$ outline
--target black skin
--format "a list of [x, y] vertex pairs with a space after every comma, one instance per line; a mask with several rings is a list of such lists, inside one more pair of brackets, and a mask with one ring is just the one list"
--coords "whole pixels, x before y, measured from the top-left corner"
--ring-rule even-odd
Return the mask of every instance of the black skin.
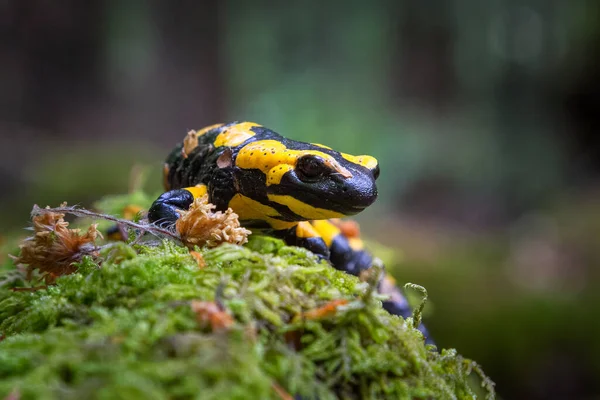
[[168, 224], [173, 224], [179, 217], [177, 210], [187, 210], [194, 201], [194, 197], [189, 191], [182, 189], [177, 189], [162, 194], [151, 206], [148, 212], [148, 219], [153, 222], [159, 225], [163, 223]]
[[310, 251], [317, 255], [321, 259], [330, 260], [330, 250], [325, 243], [322, 238], [318, 237], [311, 237], [307, 238], [299, 237], [295, 234], [296, 229], [295, 227], [288, 230], [282, 231], [275, 231], [274, 235], [279, 237], [283, 239], [288, 245], [301, 247], [305, 248]]
[[[299, 199], [316, 207], [337, 211], [345, 215], [356, 214], [371, 204], [378, 195], [374, 183], [379, 174], [379, 167], [371, 170], [343, 159], [338, 152], [287, 139], [264, 127], [251, 128], [257, 135], [237, 147], [214, 147], [213, 143], [217, 135], [229, 125], [225, 125], [201, 136], [197, 147], [185, 157], [181, 153], [182, 145], [177, 146], [167, 160], [168, 172], [167, 181], [173, 189], [161, 195], [151, 206], [148, 215], [150, 221], [159, 224], [173, 224], [180, 217], [176, 210], [187, 210], [194, 200], [193, 194], [183, 188], [203, 184], [207, 186], [210, 201], [220, 211], [226, 210], [231, 199], [235, 193], [240, 193], [275, 209], [281, 214], [280, 219], [286, 221], [304, 220], [283, 205], [269, 201], [266, 193], [285, 194], [294, 193]], [[301, 150], [314, 149], [331, 155], [352, 174], [352, 178], [346, 179], [338, 175], [312, 180], [304, 176], [300, 170], [285, 174], [278, 185], [267, 186], [265, 174], [258, 170], [245, 170], [235, 166], [235, 159], [240, 149], [251, 141], [266, 139], [277, 140], [290, 149]], [[352, 249], [347, 238], [341, 234], [335, 237], [330, 248], [320, 237], [305, 238], [296, 236], [296, 227], [285, 230], [274, 230], [263, 221], [244, 221], [245, 226], [265, 232], [284, 239], [288, 245], [304, 247], [324, 259], [329, 260], [336, 269], [358, 276], [372, 266], [372, 256], [366, 251]], [[383, 301], [383, 307], [392, 314], [406, 318], [412, 316], [412, 311], [406, 301]], [[426, 338], [426, 343], [433, 343], [422, 323], [419, 328]], [[304, 170], [311, 172], [314, 166], [310, 165]], [[400, 298], [404, 299], [399, 289], [395, 288]], [[223, 166], [223, 159], [229, 160], [228, 165]]]
[[365, 251], [361, 250], [356, 251], [351, 248], [346, 237], [339, 235], [333, 239], [330, 249], [331, 254], [330, 257], [331, 262], [336, 268], [356, 276], [359, 276], [361, 272], [371, 267], [372, 263], [372, 258], [370, 254]]

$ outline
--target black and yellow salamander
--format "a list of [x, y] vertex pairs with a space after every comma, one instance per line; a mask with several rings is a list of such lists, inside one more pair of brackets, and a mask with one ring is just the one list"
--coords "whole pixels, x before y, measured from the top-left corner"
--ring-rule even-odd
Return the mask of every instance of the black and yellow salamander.
[[[373, 203], [377, 197], [376, 180], [380, 174], [377, 160], [369, 155], [355, 156], [336, 151], [326, 146], [290, 140], [267, 128], [252, 122], [234, 122], [227, 124], [216, 124], [197, 131], [190, 131], [185, 140], [176, 147], [168, 157], [164, 166], [164, 183], [167, 191], [153, 203], [148, 213], [149, 221], [158, 224], [172, 224], [179, 218], [178, 210], [189, 208], [195, 198], [208, 194], [209, 201], [222, 211], [230, 207], [239, 217], [241, 223], [249, 229], [282, 238], [290, 245], [301, 246], [330, 261], [335, 268], [356, 275], [371, 267], [372, 257], [364, 248], [359, 238], [345, 235], [336, 219], [357, 214]], [[380, 289], [391, 296], [383, 305], [390, 313], [407, 317], [412, 313], [404, 297], [387, 277], [380, 282]], [[425, 335], [425, 327], [420, 327]]]

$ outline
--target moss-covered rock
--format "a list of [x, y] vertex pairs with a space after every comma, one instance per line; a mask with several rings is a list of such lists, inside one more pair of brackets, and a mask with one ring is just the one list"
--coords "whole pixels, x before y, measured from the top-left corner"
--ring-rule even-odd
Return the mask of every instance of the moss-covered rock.
[[[163, 241], [158, 246], [118, 244], [104, 249], [98, 258], [83, 257], [75, 273], [59, 277], [51, 286], [33, 291], [12, 289], [25, 283], [14, 277], [15, 270], [5, 268], [0, 279], [0, 332], [4, 337], [0, 344], [0, 399], [14, 392], [24, 399], [83, 398], [129, 399], [134, 398], [163, 399], [288, 398], [287, 393], [304, 398], [474, 398], [478, 392], [477, 381], [468, 376], [477, 365], [449, 350], [437, 351], [424, 345], [422, 335], [412, 325], [412, 321], [389, 315], [368, 283], [338, 271], [303, 249], [285, 246], [279, 240], [256, 236], [244, 247], [226, 244], [213, 249], [198, 249], [200, 256], [170, 241]], [[191, 305], [193, 301], [215, 302], [235, 321], [224, 329], [201, 323]], [[493, 390], [489, 381], [483, 379], [489, 390]]]

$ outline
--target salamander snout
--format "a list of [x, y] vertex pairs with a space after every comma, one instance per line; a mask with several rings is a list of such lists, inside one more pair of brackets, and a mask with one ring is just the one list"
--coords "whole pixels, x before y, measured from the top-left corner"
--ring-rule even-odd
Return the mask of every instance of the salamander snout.
[[377, 199], [378, 193], [375, 181], [379, 173], [378, 169], [371, 170], [361, 167], [352, 170], [352, 177], [345, 179], [341, 182], [341, 190], [338, 191], [339, 199], [332, 199], [339, 203], [345, 215], [353, 215], [363, 210], [370, 205]]

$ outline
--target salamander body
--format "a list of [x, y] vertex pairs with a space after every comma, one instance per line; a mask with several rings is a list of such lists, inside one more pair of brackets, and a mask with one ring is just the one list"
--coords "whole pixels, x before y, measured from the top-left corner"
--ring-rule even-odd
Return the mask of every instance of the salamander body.
[[[350, 235], [344, 230], [339, 218], [356, 214], [372, 204], [377, 198], [376, 178], [380, 175], [377, 159], [367, 155], [355, 156], [336, 151], [326, 146], [290, 140], [267, 128], [251, 122], [236, 122], [213, 125], [198, 131], [192, 131], [169, 155], [164, 166], [164, 183], [167, 191], [154, 202], [148, 213], [149, 221], [159, 224], [172, 224], [179, 218], [178, 210], [189, 208], [195, 198], [208, 194], [209, 201], [222, 211], [230, 207], [237, 213], [242, 224], [252, 230], [282, 238], [290, 245], [301, 246], [330, 261], [335, 268], [356, 276], [372, 266], [372, 257], [363, 247], [362, 241], [355, 235]], [[383, 304], [389, 312], [407, 317], [412, 313], [403, 295], [385, 277], [379, 285], [392, 297]]]

